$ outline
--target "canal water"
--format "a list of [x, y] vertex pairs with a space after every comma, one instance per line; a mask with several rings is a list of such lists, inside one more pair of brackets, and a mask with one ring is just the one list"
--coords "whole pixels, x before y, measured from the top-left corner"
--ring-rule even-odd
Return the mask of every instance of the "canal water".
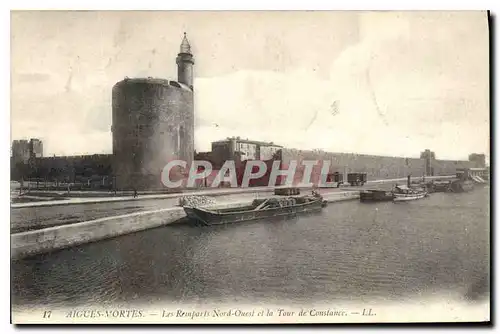
[[12, 263], [12, 303], [15, 308], [27, 308], [33, 305], [52, 307], [103, 305], [124, 305], [166, 303], [269, 303], [306, 304], [339, 301], [400, 301], [429, 296], [457, 295], [469, 300], [482, 300], [489, 297], [489, 188], [481, 188], [469, 193], [458, 194], [436, 193], [425, 199], [404, 203], [362, 204], [356, 201], [331, 204], [321, 213], [284, 220], [259, 221], [214, 227], [197, 227], [181, 224], [167, 226], [33, 257]]

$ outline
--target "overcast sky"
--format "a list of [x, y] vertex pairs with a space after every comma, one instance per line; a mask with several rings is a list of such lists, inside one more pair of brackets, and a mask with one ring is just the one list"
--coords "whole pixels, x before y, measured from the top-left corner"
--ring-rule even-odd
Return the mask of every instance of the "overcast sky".
[[234, 135], [257, 140], [268, 140], [289, 147], [304, 149], [318, 148], [330, 151], [415, 157], [426, 148], [434, 150], [438, 159], [465, 159], [473, 152], [489, 154], [489, 78], [488, 23], [486, 12], [16, 12], [11, 15], [12, 111], [12, 139], [37, 137], [43, 140], [46, 155], [62, 155], [111, 153], [111, 87], [125, 77], [158, 77], [176, 80], [177, 73], [175, 59], [183, 33], [187, 32], [195, 58], [195, 144], [198, 151], [210, 150], [210, 142]]

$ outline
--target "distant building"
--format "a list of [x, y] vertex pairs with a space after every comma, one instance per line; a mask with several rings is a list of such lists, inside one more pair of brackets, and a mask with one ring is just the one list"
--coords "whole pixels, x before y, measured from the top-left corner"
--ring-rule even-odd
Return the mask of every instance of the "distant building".
[[35, 158], [39, 158], [43, 157], [43, 144], [41, 140], [37, 139], [32, 139], [28, 140], [14, 140], [12, 143], [12, 158], [14, 164], [20, 163], [24, 163], [24, 164], [28, 163], [30, 159]]
[[30, 158], [42, 158], [43, 156], [43, 143], [41, 140], [37, 139], [30, 139], [29, 146], [29, 150]]
[[435, 153], [431, 151], [427, 148], [423, 153], [422, 151], [419, 158], [424, 159], [424, 165], [425, 175], [429, 176], [433, 176], [434, 174], [433, 162], [435, 159]]
[[486, 166], [486, 161], [485, 154], [478, 154], [474, 153], [469, 155], [469, 161], [474, 163], [476, 166], [477, 167], [481, 168]]
[[26, 163], [29, 161], [30, 153], [29, 146], [29, 142], [26, 140], [14, 140], [12, 143], [12, 156], [13, 162], [14, 164], [21, 163]]
[[213, 160], [217, 162], [223, 162], [227, 160], [233, 160], [238, 157], [241, 161], [250, 160], [269, 160], [273, 158], [275, 154], [283, 148], [282, 146], [274, 144], [273, 142], [265, 142], [246, 139], [242, 139], [239, 137], [234, 137], [219, 141], [212, 142], [212, 152]]

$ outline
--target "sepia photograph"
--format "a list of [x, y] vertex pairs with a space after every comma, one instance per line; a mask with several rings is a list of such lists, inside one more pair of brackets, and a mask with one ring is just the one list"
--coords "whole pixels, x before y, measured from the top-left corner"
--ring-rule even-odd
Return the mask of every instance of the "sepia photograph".
[[491, 12], [485, 11], [233, 11], [11, 10], [10, 15], [10, 265], [11, 324], [317, 324], [490, 322], [491, 212], [490, 195], [490, 100]]

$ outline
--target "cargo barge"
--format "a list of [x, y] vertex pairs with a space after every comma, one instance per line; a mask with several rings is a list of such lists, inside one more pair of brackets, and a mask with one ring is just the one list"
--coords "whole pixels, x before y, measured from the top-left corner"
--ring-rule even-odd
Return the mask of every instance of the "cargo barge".
[[296, 197], [272, 197], [264, 199], [255, 199], [251, 205], [228, 208], [218, 209], [211, 207], [204, 207], [184, 206], [184, 210], [190, 221], [207, 225], [217, 225], [234, 223], [283, 216], [285, 217], [293, 215], [321, 211], [326, 205], [326, 201], [324, 201], [322, 196], [314, 192], [312, 195], [308, 195]]

